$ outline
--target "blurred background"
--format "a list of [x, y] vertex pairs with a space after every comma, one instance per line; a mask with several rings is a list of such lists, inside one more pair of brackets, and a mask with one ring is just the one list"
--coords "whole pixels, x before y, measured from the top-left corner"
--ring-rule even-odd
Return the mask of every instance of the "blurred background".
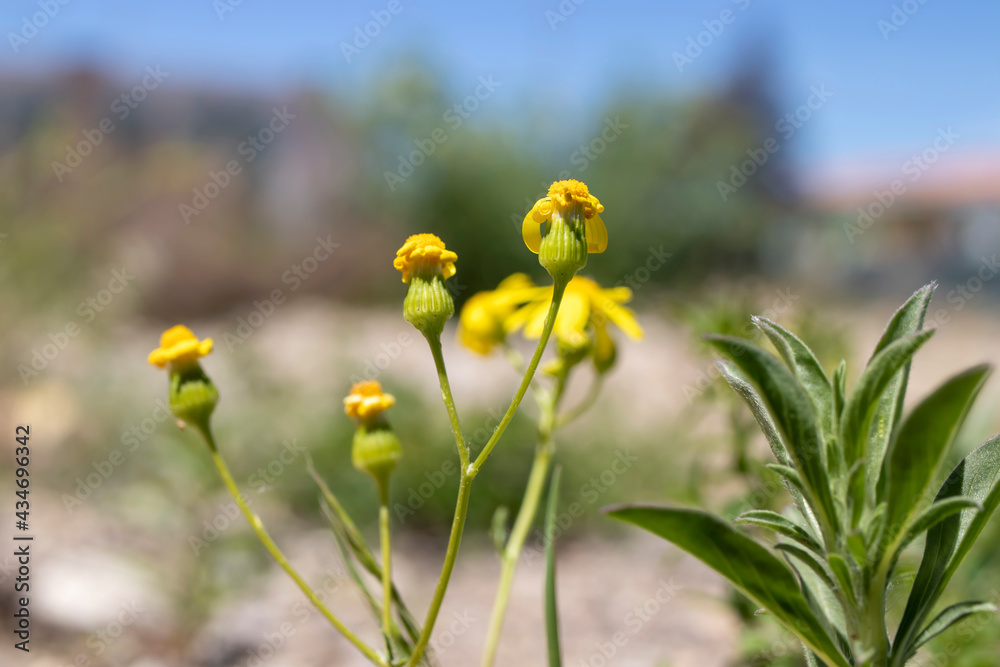
[[[588, 513], [568, 526], [560, 554], [565, 658], [572, 665], [799, 665], [799, 649], [703, 568], [671, 548], [600, 519], [598, 508], [621, 499], [697, 503], [731, 516], [747, 504], [781, 507], [785, 498], [754, 486], [766, 454], [751, 418], [720, 383], [699, 336], [713, 330], [751, 336], [750, 314], [765, 314], [800, 333], [830, 369], [846, 357], [855, 378], [894, 308], [927, 281], [941, 284], [929, 317], [941, 330], [913, 365], [911, 401], [965, 364], [1000, 360], [1000, 127], [999, 6], [992, 2], [724, 0], [694, 3], [575, 0], [483, 4], [401, 0], [348, 3], [182, 0], [158, 5], [111, 0], [11, 0], [0, 7], [0, 313], [0, 421], [7, 436], [0, 491], [12, 499], [13, 427], [27, 422], [32, 428], [33, 638], [31, 657], [1, 646], [2, 664], [188, 666], [362, 664], [268, 560], [221, 489], [200, 442], [177, 429], [165, 410], [165, 375], [145, 362], [162, 329], [181, 321], [217, 345], [205, 364], [224, 396], [216, 413], [219, 438], [240, 483], [292, 559], [368, 639], [377, 635], [346, 578], [305, 468], [306, 453], [364, 526], [376, 516], [374, 489], [348, 462], [352, 426], [339, 404], [353, 379], [376, 377], [398, 398], [394, 419], [408, 452], [394, 483], [400, 585], [420, 617], [438, 574], [456, 492], [446, 464], [454, 455], [427, 348], [400, 315], [403, 288], [390, 260], [408, 234], [433, 231], [458, 253], [457, 302], [517, 271], [546, 277], [519, 237], [520, 221], [553, 179], [583, 179], [604, 205], [611, 246], [584, 270], [604, 285], [630, 285], [646, 339], [620, 342], [619, 362], [596, 409], [559, 439], [566, 503], [581, 499]], [[477, 664], [499, 565], [487, 532], [497, 506], [517, 507], [534, 447], [532, 420], [518, 417], [477, 485], [464, 547], [436, 641], [442, 665]], [[505, 405], [519, 378], [500, 359], [477, 357], [455, 345], [451, 327], [445, 349], [466, 428], [472, 432]], [[536, 552], [520, 569], [499, 664], [543, 664], [541, 561]], [[1000, 592], [1000, 530], [995, 525], [955, 586]], [[996, 665], [1000, 625], [990, 620], [959, 640], [963, 651], [949, 665]], [[993, 382], [973, 414], [952, 460], [1000, 428]], [[680, 593], [635, 630], [625, 619], [665, 581], [680, 585]], [[14, 558], [0, 555], [4, 606], [13, 605]], [[640, 461], [608, 484], [607, 470], [623, 451]], [[606, 646], [619, 630], [630, 638], [609, 657]]]

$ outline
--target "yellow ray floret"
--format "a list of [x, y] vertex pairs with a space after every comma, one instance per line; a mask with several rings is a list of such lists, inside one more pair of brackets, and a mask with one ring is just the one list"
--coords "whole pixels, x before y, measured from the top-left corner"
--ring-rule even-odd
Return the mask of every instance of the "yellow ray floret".
[[443, 241], [434, 234], [418, 234], [409, 237], [402, 247], [397, 251], [393, 266], [402, 273], [402, 282], [409, 283], [413, 273], [427, 271], [435, 272], [439, 270], [444, 279], [452, 277], [456, 272], [455, 262], [458, 258], [455, 252], [447, 250]]
[[596, 197], [590, 194], [586, 184], [575, 180], [555, 181], [550, 187], [547, 196], [537, 201], [525, 217], [522, 227], [522, 235], [526, 244], [531, 251], [537, 254], [540, 248], [543, 226], [547, 224], [555, 211], [565, 211], [575, 205], [582, 205], [585, 221], [585, 230], [588, 248], [588, 253], [595, 254], [605, 252], [608, 241], [607, 230], [599, 214], [603, 212], [604, 208]]
[[390, 394], [384, 392], [379, 382], [373, 381], [364, 381], [353, 385], [348, 396], [344, 399], [345, 413], [351, 418], [363, 420], [368, 420], [377, 416], [395, 404], [395, 398]]
[[[629, 337], [637, 340], [642, 338], [644, 333], [633, 312], [623, 305], [631, 300], [632, 292], [626, 287], [603, 288], [593, 280], [578, 275], [572, 279], [568, 285], [554, 325], [554, 331], [557, 337], [572, 340], [576, 339], [590, 327], [596, 330], [603, 329], [610, 320]], [[552, 297], [552, 289], [547, 289], [545, 294], [522, 307], [508, 319], [510, 330], [524, 329], [524, 335], [529, 338], [540, 338]]]
[[164, 369], [169, 363], [178, 363], [193, 362], [211, 352], [213, 347], [213, 342], [210, 338], [199, 341], [192, 331], [183, 325], [176, 325], [162, 334], [159, 348], [150, 353], [148, 359], [149, 363]]
[[495, 290], [480, 292], [469, 298], [462, 308], [458, 332], [459, 340], [464, 346], [479, 354], [489, 354], [495, 346], [503, 342], [507, 332], [507, 320], [517, 307], [546, 292], [546, 288], [536, 286], [526, 274], [518, 273], [510, 276], [502, 281]]

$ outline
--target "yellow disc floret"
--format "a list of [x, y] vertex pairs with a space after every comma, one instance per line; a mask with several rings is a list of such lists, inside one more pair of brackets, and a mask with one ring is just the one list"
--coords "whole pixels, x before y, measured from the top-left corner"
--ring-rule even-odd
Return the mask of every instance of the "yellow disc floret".
[[183, 325], [177, 325], [167, 330], [162, 334], [159, 348], [149, 354], [148, 362], [163, 369], [170, 363], [181, 364], [193, 362], [210, 353], [213, 347], [213, 339], [206, 339], [199, 341], [192, 331]]
[[455, 262], [458, 258], [455, 252], [447, 250], [443, 241], [434, 234], [425, 233], [410, 236], [404, 244], [397, 252], [393, 263], [394, 267], [402, 273], [402, 279], [403, 283], [409, 283], [413, 274], [426, 272], [433, 274], [440, 272], [441, 276], [446, 279], [452, 277], [456, 272]]
[[544, 226], [550, 221], [554, 213], [564, 215], [571, 209], [577, 206], [581, 207], [584, 220], [588, 253], [595, 254], [604, 252], [607, 247], [607, 232], [600, 215], [605, 208], [596, 197], [590, 194], [587, 186], [578, 180], [561, 180], [553, 183], [550, 187], [547, 195], [536, 202], [525, 218], [522, 227], [522, 235], [527, 246], [534, 253], [539, 253]]
[[374, 380], [357, 383], [352, 387], [349, 394], [344, 400], [345, 412], [349, 417], [363, 421], [369, 421], [377, 417], [395, 404], [395, 398], [390, 394], [384, 392], [380, 383]]

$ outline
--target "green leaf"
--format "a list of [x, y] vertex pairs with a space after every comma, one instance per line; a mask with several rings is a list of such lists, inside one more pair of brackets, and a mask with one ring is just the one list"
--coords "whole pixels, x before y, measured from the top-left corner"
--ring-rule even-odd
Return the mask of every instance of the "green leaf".
[[[883, 539], [883, 545], [904, 539], [912, 516], [923, 503], [935, 474], [945, 454], [951, 447], [975, 398], [981, 389], [990, 371], [987, 365], [973, 367], [947, 380], [918, 405], [905, 420], [886, 454], [885, 467], [885, 500], [887, 504], [886, 535]], [[895, 557], [895, 553], [888, 553], [888, 557]]]
[[724, 520], [699, 510], [637, 505], [606, 508], [605, 512], [616, 519], [635, 524], [675, 544], [717, 571], [742, 592], [765, 609], [829, 665], [846, 667], [850, 664], [844, 657], [806, 602], [793, 572], [767, 549], [735, 529]]
[[[848, 399], [841, 424], [840, 441], [842, 445], [846, 462], [849, 468], [859, 461], [864, 461], [864, 467], [849, 485], [848, 498], [851, 511], [851, 527], [857, 526], [865, 506], [866, 481], [870, 474], [869, 467], [875, 463], [866, 457], [874, 452], [866, 452], [874, 418], [884, 393], [891, 385], [894, 379], [921, 346], [932, 335], [934, 331], [922, 331], [904, 336], [887, 345], [869, 363], [856, 384]], [[884, 435], [887, 439], [891, 425], [879, 420], [873, 438], [880, 440]]]
[[840, 589], [846, 594], [851, 602], [856, 604], [857, 598], [849, 565], [843, 557], [836, 553], [828, 555], [828, 562]]
[[833, 381], [834, 395], [834, 417], [838, 425], [840, 421], [846, 401], [846, 376], [847, 368], [845, 359], [841, 361], [834, 373]]
[[[881, 397], [872, 420], [879, 427], [870, 431], [866, 458], [869, 462], [867, 468], [867, 485], [869, 493], [874, 493], [881, 473], [883, 459], [890, 442], [898, 427], [903, 413], [903, 404], [907, 388], [910, 366], [909, 361], [903, 368], [901, 373], [891, 381]], [[894, 315], [890, 320], [870, 360], [869, 366], [878, 354], [895, 342], [922, 329], [926, 313], [936, 288], [936, 283], [930, 283], [914, 293]]]
[[721, 374], [728, 384], [737, 392], [747, 405], [765, 436], [777, 460], [784, 465], [790, 465], [791, 461], [777, 428], [772, 419], [762, 399], [757, 391], [743, 375], [735, 364], [727, 361], [718, 361], [717, 365]]
[[836, 513], [825, 463], [825, 441], [821, 436], [812, 404], [804, 389], [777, 358], [746, 340], [732, 337], [708, 336], [708, 340], [731, 358], [758, 388], [783, 436], [789, 454], [801, 476], [807, 492], [807, 497], [823, 526], [832, 527], [836, 522]]
[[822, 430], [826, 434], [834, 434], [834, 395], [832, 383], [813, 353], [806, 344], [793, 334], [772, 321], [761, 317], [754, 317], [753, 321], [765, 334], [780, 354], [811, 399]]
[[977, 500], [964, 496], [957, 496], [936, 502], [919, 514], [913, 521], [909, 529], [903, 546], [911, 541], [941, 521], [953, 515], [966, 509], [973, 509], [977, 512], [984, 510], [982, 504]]
[[846, 405], [840, 434], [845, 453], [846, 461], [849, 466], [865, 455], [865, 444], [879, 400], [895, 376], [911, 359], [920, 346], [933, 335], [933, 329], [906, 335], [885, 347], [871, 360], [859, 379], [849, 397]]
[[753, 525], [771, 530], [800, 543], [817, 553], [822, 553], [822, 547], [817, 540], [804, 529], [789, 519], [775, 512], [768, 510], [751, 510], [742, 514], [734, 520], [735, 524]]
[[917, 629], [927, 617], [954, 573], [975, 542], [989, 519], [1000, 505], [1000, 435], [993, 437], [967, 456], [950, 474], [937, 495], [937, 502], [959, 496], [970, 497], [983, 505], [982, 511], [970, 508], [945, 518], [928, 530], [923, 557], [912, 587], [894, 642], [891, 666], [900, 667], [904, 663], [917, 634]]
[[[817, 559], [815, 555], [796, 545], [791, 543], [777, 543], [774, 548], [777, 550], [782, 551], [794, 557], [799, 562], [809, 567], [811, 571], [817, 575], [824, 585], [834, 591], [837, 587], [829, 572], [827, 572], [823, 564]], [[792, 563], [793, 568], [801, 575], [803, 571]]]
[[997, 613], [1000, 609], [992, 603], [967, 601], [953, 605], [945, 609], [933, 620], [928, 624], [915, 640], [911, 649], [911, 655], [924, 644], [934, 637], [942, 633], [951, 626], [972, 615], [980, 613]]
[[559, 634], [556, 588], [555, 529], [558, 508], [559, 486], [561, 475], [561, 465], [554, 468], [550, 482], [544, 529], [546, 547], [545, 552], [545, 613], [548, 661], [549, 667], [562, 667]]

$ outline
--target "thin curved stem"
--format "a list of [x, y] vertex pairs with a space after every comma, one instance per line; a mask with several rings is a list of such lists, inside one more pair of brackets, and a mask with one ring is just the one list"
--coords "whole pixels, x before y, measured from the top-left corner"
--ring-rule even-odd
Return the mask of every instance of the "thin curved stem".
[[293, 567], [267, 532], [261, 520], [248, 506], [224, 461], [218, 451], [211, 431], [206, 429], [202, 432], [211, 450], [213, 460], [225, 486], [243, 513], [257, 537], [275, 561], [297, 585], [316, 608], [337, 630], [373, 663], [382, 667], [388, 667], [382, 657], [360, 639], [332, 613], [304, 579]]
[[420, 663], [430, 639], [431, 634], [448, 586], [458, 553], [464, 529], [470, 495], [472, 478], [462, 470], [455, 515], [442, 570], [429, 607], [423, 628], [409, 660], [406, 666], [414, 667]]
[[566, 385], [567, 374], [563, 373], [557, 378], [551, 399], [543, 407], [539, 428], [539, 442], [521, 506], [501, 558], [501, 572], [482, 660], [482, 667], [491, 667], [495, 661], [516, 569], [528, 535], [535, 520], [555, 449], [553, 433], [557, 426], [555, 415]]
[[585, 413], [596, 403], [603, 385], [603, 374], [599, 374], [594, 380], [586, 397], [576, 406], [556, 418], [555, 428], [561, 428], [574, 421]]
[[490, 439], [470, 467], [470, 474], [473, 478], [480, 470], [509, 424], [529, 387], [553, 329], [557, 315], [568, 281], [562, 280], [555, 282], [553, 286], [553, 297], [544, 324], [541, 336], [519, 387], [512, 400], [510, 405]]
[[461, 464], [463, 469], [468, 467], [470, 458], [469, 447], [463, 436], [443, 356], [441, 343], [439, 337], [426, 337], [431, 349], [437, 371], [443, 401], [446, 407], [459, 454]]
[[382, 501], [379, 514], [382, 563], [382, 586], [383, 590], [382, 617], [383, 630], [390, 638], [396, 634], [395, 625], [392, 619], [392, 586], [391, 563], [391, 541], [389, 515], [386, 499]]

